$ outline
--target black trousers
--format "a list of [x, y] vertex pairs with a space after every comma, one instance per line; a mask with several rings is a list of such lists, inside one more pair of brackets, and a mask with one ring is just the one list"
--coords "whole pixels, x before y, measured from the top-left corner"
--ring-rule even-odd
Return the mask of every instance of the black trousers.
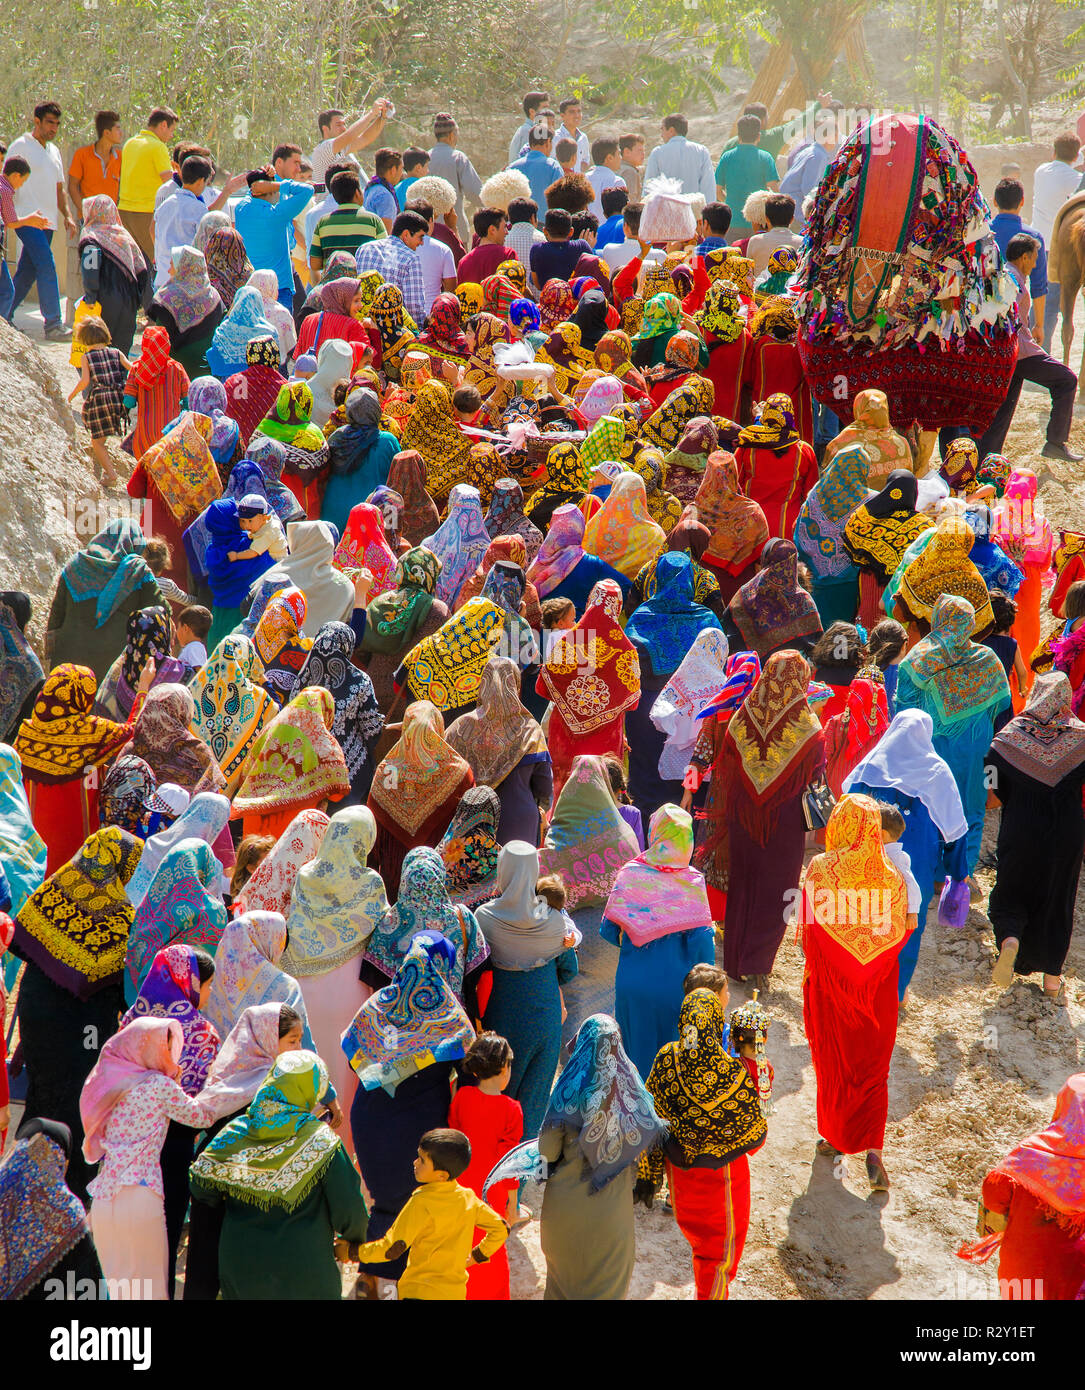
[[190, 1200], [188, 1170], [192, 1161], [196, 1130], [171, 1119], [161, 1153], [161, 1163], [168, 1248], [168, 1274], [167, 1287], [169, 1300], [174, 1298], [177, 1255]]
[[1047, 427], [1046, 443], [1065, 444], [1069, 436], [1077, 379], [1073, 371], [1044, 352], [1018, 360], [1007, 394], [979, 443], [978, 448], [981, 460], [988, 453], [1000, 453], [1013, 418], [1023, 384], [1027, 380], [1041, 384], [1050, 392], [1052, 404]]

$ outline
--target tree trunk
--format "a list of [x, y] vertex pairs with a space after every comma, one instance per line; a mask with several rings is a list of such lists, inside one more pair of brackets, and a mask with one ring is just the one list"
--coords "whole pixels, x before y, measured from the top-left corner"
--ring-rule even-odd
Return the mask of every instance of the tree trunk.
[[1003, 67], [1017, 95], [1020, 108], [1019, 131], [1031, 142], [1032, 136], [1030, 104], [1028, 90], [1014, 65], [1010, 49], [1007, 25], [1006, 0], [997, 0], [998, 27]]
[[937, 0], [935, 51], [933, 83], [933, 116], [936, 121], [940, 121], [941, 115], [942, 75], [944, 51], [945, 23], [945, 12], [946, 0]]

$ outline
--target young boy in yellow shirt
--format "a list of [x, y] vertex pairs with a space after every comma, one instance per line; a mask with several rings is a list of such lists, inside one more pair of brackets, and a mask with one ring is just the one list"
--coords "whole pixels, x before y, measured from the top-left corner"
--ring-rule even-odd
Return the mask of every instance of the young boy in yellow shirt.
[[[456, 1180], [470, 1164], [471, 1148], [468, 1137], [459, 1130], [440, 1128], [427, 1131], [420, 1139], [413, 1171], [419, 1184], [383, 1238], [360, 1244], [337, 1239], [335, 1249], [337, 1260], [370, 1263], [397, 1258], [409, 1249], [406, 1269], [399, 1281], [400, 1300], [466, 1300], [468, 1259], [480, 1264], [490, 1258], [508, 1238], [508, 1227], [492, 1208]], [[472, 1249], [474, 1227], [481, 1227], [486, 1233], [478, 1246]]]

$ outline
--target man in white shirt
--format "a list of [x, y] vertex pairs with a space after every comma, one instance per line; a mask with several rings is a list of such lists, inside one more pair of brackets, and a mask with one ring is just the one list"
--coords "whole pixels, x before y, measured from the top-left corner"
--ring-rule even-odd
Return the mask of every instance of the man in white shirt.
[[[1034, 176], [1034, 193], [1030, 224], [1043, 236], [1045, 246], [1050, 250], [1054, 222], [1061, 207], [1078, 189], [1081, 173], [1073, 167], [1081, 149], [1081, 142], [1073, 132], [1067, 132], [1054, 139], [1054, 159], [1037, 167]], [[1042, 327], [1042, 347], [1049, 353], [1060, 310], [1060, 286], [1049, 279], [1047, 293], [1044, 303], [1044, 321]]]
[[48, 222], [47, 228], [23, 224], [15, 232], [22, 246], [13, 281], [13, 296], [10, 312], [11, 319], [36, 280], [46, 339], [57, 341], [69, 341], [72, 333], [63, 327], [58, 280], [51, 245], [61, 217], [69, 236], [77, 235], [77, 227], [69, 209], [65, 180], [65, 169], [55, 142], [62, 110], [56, 102], [46, 101], [34, 107], [33, 129], [13, 140], [7, 152], [8, 157], [21, 156], [30, 166], [30, 174], [14, 194], [15, 210], [20, 220], [39, 212]]
[[797, 251], [802, 245], [802, 237], [790, 231], [790, 225], [795, 215], [795, 202], [788, 194], [767, 193], [764, 200], [764, 216], [769, 228], [750, 237], [747, 244], [746, 255], [753, 260], [755, 280], [765, 269], [773, 252], [784, 246], [790, 246]]
[[208, 210], [202, 195], [213, 172], [210, 160], [190, 154], [181, 167], [182, 185], [156, 207], [154, 222], [155, 232], [155, 291], [163, 288], [170, 278], [172, 251], [178, 247], [192, 244], [197, 227]]
[[563, 121], [555, 133], [554, 144], [563, 139], [569, 139], [577, 145], [577, 154], [572, 173], [582, 173], [591, 166], [590, 144], [586, 133], [579, 128], [583, 113], [580, 98], [569, 98], [562, 99], [558, 106]]
[[537, 202], [530, 198], [516, 198], [510, 201], [507, 211], [508, 226], [506, 231], [504, 243], [505, 247], [513, 252], [521, 263], [527, 267], [530, 263], [530, 252], [533, 245], [545, 242], [545, 236], [538, 228], [537, 222], [539, 209]]
[[526, 117], [510, 140], [508, 158], [510, 164], [521, 156], [521, 151], [528, 141], [530, 131], [540, 112], [549, 107], [550, 97], [548, 93], [541, 91], [533, 91], [525, 94], [522, 105]]
[[706, 147], [688, 140], [688, 120], [683, 114], [672, 114], [663, 118], [661, 125], [661, 138], [663, 143], [655, 147], [648, 157], [644, 172], [645, 184], [654, 177], [663, 176], [680, 180], [683, 194], [702, 193], [706, 203], [716, 200], [716, 185], [712, 159]]
[[624, 241], [619, 244], [607, 244], [601, 254], [613, 276], [619, 269], [623, 268], [634, 258], [641, 257], [643, 253], [638, 239], [643, 203], [628, 203], [623, 210], [623, 221]]
[[619, 144], [617, 138], [603, 138], [596, 139], [592, 144], [591, 149], [593, 164], [588, 170], [586, 176], [594, 189], [594, 197], [589, 209], [601, 223], [605, 218], [601, 202], [601, 193], [612, 188], [627, 188], [625, 180], [618, 171], [620, 164]]
[[327, 166], [335, 160], [346, 157], [358, 165], [354, 152], [372, 143], [380, 134], [387, 118], [394, 110], [393, 102], [385, 98], [379, 98], [368, 111], [348, 125], [344, 111], [334, 108], [319, 113], [317, 119], [321, 140], [315, 147], [311, 156], [314, 191], [323, 193], [326, 188]]
[[435, 298], [442, 292], [455, 292], [457, 282], [455, 261], [451, 251], [446, 245], [431, 235], [436, 215], [431, 204], [420, 201], [408, 201], [407, 210], [417, 212], [427, 219], [431, 231], [423, 239], [417, 253], [421, 265], [425, 314], [429, 313]]

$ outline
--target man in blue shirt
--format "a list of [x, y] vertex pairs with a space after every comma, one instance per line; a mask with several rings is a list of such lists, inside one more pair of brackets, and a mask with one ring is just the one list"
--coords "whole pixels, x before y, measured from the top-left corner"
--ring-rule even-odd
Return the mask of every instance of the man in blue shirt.
[[364, 188], [363, 207], [383, 220], [386, 232], [390, 234], [392, 225], [401, 208], [394, 187], [403, 172], [403, 160], [400, 151], [382, 147], [374, 156], [375, 175]]
[[527, 155], [511, 163], [508, 167], [522, 172], [528, 179], [531, 189], [531, 198], [537, 203], [540, 210], [546, 210], [545, 190], [563, 176], [561, 166], [551, 155], [553, 137], [546, 127], [533, 127], [528, 136], [529, 150]]
[[414, 182], [428, 174], [430, 158], [429, 151], [416, 146], [406, 148], [403, 153], [403, 176], [395, 185], [395, 195], [400, 209], [404, 208], [408, 200], [408, 190]]
[[1024, 187], [1020, 180], [1013, 178], [1002, 178], [994, 189], [994, 202], [998, 212], [991, 220], [991, 228], [995, 240], [1004, 257], [1011, 238], [1021, 232], [1039, 241], [1039, 249], [1029, 276], [1029, 286], [1035, 323], [1042, 329], [1044, 318], [1044, 305], [1048, 287], [1046, 246], [1042, 235], [1034, 228], [1023, 224], [1021, 213], [1024, 203]]
[[528, 143], [531, 128], [537, 121], [541, 112], [549, 107], [550, 95], [543, 91], [533, 91], [525, 94], [522, 104], [525, 118], [510, 140], [508, 158], [510, 164], [521, 157], [521, 152]]
[[706, 233], [703, 240], [695, 247], [695, 255], [702, 258], [711, 251], [725, 247], [728, 243], [727, 238], [732, 219], [732, 210], [725, 202], [713, 201], [706, 204], [702, 214], [702, 222]]
[[290, 225], [312, 199], [312, 186], [293, 180], [277, 180], [271, 165], [248, 172], [246, 180], [250, 194], [238, 202], [234, 212], [234, 220], [254, 269], [270, 269], [276, 273], [279, 287], [278, 300], [286, 309], [291, 310], [294, 296], [293, 273], [290, 258]]
[[644, 173], [645, 182], [662, 175], [680, 180], [683, 195], [702, 193], [706, 203], [712, 201], [715, 195], [715, 182], [710, 154], [705, 146], [688, 140], [688, 119], [682, 114], [676, 113], [664, 117], [661, 123], [661, 144], [655, 147], [648, 157]]
[[611, 244], [621, 244], [624, 239], [624, 208], [629, 200], [627, 188], [615, 187], [605, 190], [601, 195], [601, 205], [605, 219], [599, 228], [595, 244], [595, 253], [600, 254], [603, 248]]
[[779, 185], [779, 192], [791, 197], [795, 203], [794, 225], [799, 232], [805, 232], [806, 222], [802, 209], [805, 198], [816, 189], [826, 169], [834, 157], [839, 146], [839, 137], [831, 112], [823, 112], [817, 117], [815, 140], [794, 152], [785, 175]]

